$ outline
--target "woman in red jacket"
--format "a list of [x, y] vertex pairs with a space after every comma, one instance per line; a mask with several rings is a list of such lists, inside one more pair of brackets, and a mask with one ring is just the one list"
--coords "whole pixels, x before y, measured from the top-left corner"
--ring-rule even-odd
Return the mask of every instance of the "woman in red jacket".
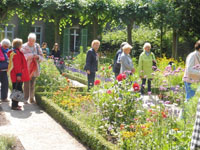
[[[23, 44], [22, 39], [15, 38], [12, 43], [13, 48], [14, 49], [8, 52], [9, 62], [8, 73], [10, 74], [11, 82], [12, 80], [12, 85], [13, 89], [18, 89], [16, 90], [22, 91], [22, 86], [23, 82], [31, 80], [30, 79], [28, 71], [27, 64], [27, 63], [23, 53], [20, 50]], [[18, 105], [18, 101], [12, 100], [12, 109], [15, 110], [22, 110], [21, 106]]]

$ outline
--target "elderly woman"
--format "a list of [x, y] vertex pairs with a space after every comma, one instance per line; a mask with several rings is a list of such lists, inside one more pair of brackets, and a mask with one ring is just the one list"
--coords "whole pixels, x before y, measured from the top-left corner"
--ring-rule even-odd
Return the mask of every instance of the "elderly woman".
[[[27, 99], [27, 104], [30, 96], [30, 103], [35, 103], [34, 97], [35, 87], [36, 78], [40, 75], [40, 68], [39, 63], [44, 60], [42, 51], [39, 44], [36, 43], [36, 37], [35, 33], [30, 33], [28, 36], [28, 42], [22, 45], [21, 51], [23, 52], [26, 59], [29, 72], [30, 80], [25, 82], [24, 83], [24, 96], [26, 101]], [[36, 64], [35, 68], [33, 71], [33, 68], [32, 63], [33, 65], [35, 60]]]
[[95, 76], [96, 72], [98, 69], [98, 56], [97, 52], [99, 48], [100, 44], [100, 41], [98, 40], [93, 40], [91, 46], [92, 48], [89, 50], [88, 50], [86, 58], [86, 64], [84, 68], [85, 71], [86, 69], [88, 80], [88, 92], [90, 89], [94, 84]]
[[183, 80], [185, 85], [186, 97], [186, 101], [187, 101], [192, 98], [195, 94], [195, 93], [194, 89], [191, 88], [191, 84], [194, 82], [199, 82], [200, 80], [200, 71], [198, 67], [196, 66], [200, 65], [200, 40], [198, 41], [197, 41], [194, 47], [195, 49], [196, 50], [192, 52], [187, 56], [186, 60], [186, 64]]
[[[9, 62], [8, 75], [9, 73], [12, 83], [12, 87], [17, 90], [22, 91], [22, 86], [23, 82], [28, 81], [30, 80], [27, 65], [27, 63], [23, 53], [20, 50], [22, 46], [22, 39], [15, 38], [12, 43], [13, 48], [14, 49], [8, 52]], [[12, 99], [12, 107], [10, 107], [14, 110], [23, 110], [20, 108], [22, 107], [18, 105], [18, 101], [16, 101]]]
[[7, 95], [8, 97], [8, 79], [7, 72], [8, 64], [8, 60], [7, 53], [11, 44], [10, 42], [11, 41], [7, 39], [3, 39], [1, 42], [0, 47], [0, 75], [1, 91], [1, 101], [4, 102], [8, 102]]
[[113, 72], [115, 73], [115, 77], [117, 77], [119, 75], [121, 66], [121, 55], [123, 51], [122, 47], [127, 44], [129, 44], [127, 42], [123, 42], [120, 46], [120, 48], [117, 52], [114, 59], [114, 63]]
[[121, 59], [120, 57], [121, 61], [120, 59], [121, 64], [120, 73], [122, 73], [131, 74], [135, 72], [135, 71], [132, 60], [130, 54], [132, 47], [132, 46], [127, 43], [128, 44], [126, 44], [122, 47], [123, 51], [122, 55], [121, 53]]
[[144, 51], [140, 54], [139, 59], [139, 73], [141, 80], [142, 78], [141, 93], [143, 96], [144, 92], [144, 88], [146, 81], [147, 79], [148, 81], [148, 93], [151, 93], [151, 83], [153, 70], [152, 66], [153, 68], [153, 62], [157, 63], [156, 62], [156, 61], [154, 53], [150, 51], [151, 49], [151, 44], [149, 43], [145, 43], [143, 47], [143, 49]]

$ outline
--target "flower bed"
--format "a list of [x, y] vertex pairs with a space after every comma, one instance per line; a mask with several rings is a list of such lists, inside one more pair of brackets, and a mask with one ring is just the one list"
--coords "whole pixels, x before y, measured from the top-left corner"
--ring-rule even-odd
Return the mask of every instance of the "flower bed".
[[[194, 122], [197, 102], [199, 95], [195, 96], [187, 105], [184, 102], [184, 92], [182, 86], [178, 77], [182, 76], [182, 69], [178, 68], [174, 70], [167, 68], [161, 71], [156, 71], [153, 76], [152, 86], [159, 87], [159, 92], [163, 97], [159, 100], [157, 104], [151, 103], [148, 104], [144, 107], [143, 101], [141, 100], [139, 91], [140, 87], [139, 83], [141, 82], [137, 76], [125, 76], [123, 75], [112, 82], [103, 82], [99, 80], [95, 82], [95, 86], [90, 93], [84, 92], [79, 92], [77, 89], [69, 88], [69, 84], [66, 79], [62, 76], [54, 80], [52, 74], [45, 71], [46, 83], [47, 88], [42, 90], [44, 92], [39, 95], [44, 95], [49, 99], [43, 98], [38, 98], [42, 106], [46, 108], [49, 113], [56, 118], [58, 117], [59, 122], [66, 125], [69, 129], [72, 126], [71, 130], [85, 142], [86, 136], [82, 139], [81, 137], [86, 133], [85, 128], [93, 130], [88, 133], [89, 134], [98, 133], [111, 143], [116, 144], [119, 149], [129, 150], [140, 149], [150, 149], [154, 150], [161, 149], [188, 149], [190, 142], [192, 129]], [[183, 119], [177, 119], [177, 116], [173, 116], [172, 109], [169, 104], [175, 103], [180, 107], [184, 108]], [[76, 127], [77, 123], [68, 123], [72, 119], [67, 119], [64, 115], [65, 113], [74, 119], [77, 119], [80, 124], [84, 124], [86, 127]], [[97, 142], [95, 138], [94, 142], [88, 142], [91, 147]], [[44, 87], [44, 79], [39, 77], [38, 82], [42, 81]], [[104, 149], [101, 144], [98, 148], [100, 149]], [[78, 133], [83, 128], [84, 132], [81, 131], [80, 136]], [[54, 68], [48, 64], [46, 70], [49, 67]], [[53, 86], [49, 88], [48, 84]], [[48, 79], [53, 79], [50, 81], [46, 80]], [[176, 78], [173, 77], [175, 73]], [[89, 139], [92, 137], [87, 137]]]

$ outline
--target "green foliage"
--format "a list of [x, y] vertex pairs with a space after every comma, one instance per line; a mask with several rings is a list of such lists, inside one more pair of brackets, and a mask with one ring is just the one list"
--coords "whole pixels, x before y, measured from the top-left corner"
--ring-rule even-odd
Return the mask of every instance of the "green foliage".
[[0, 135], [0, 150], [12, 150], [14, 145], [16, 142], [16, 138], [12, 136], [4, 135]]
[[[133, 47], [132, 51], [134, 55], [138, 57], [139, 55], [143, 50], [143, 46], [145, 42], [147, 42], [151, 43], [152, 47], [152, 51], [156, 54], [158, 53], [160, 48], [159, 49], [160, 44], [159, 39], [159, 30], [149, 28], [142, 25], [138, 28], [134, 29], [132, 35], [133, 43]], [[102, 38], [102, 48], [108, 51], [115, 51], [119, 49], [121, 43], [125, 41], [127, 41], [126, 35], [126, 31], [124, 30], [116, 30], [118, 31], [109, 32], [105, 33]]]
[[83, 48], [84, 47], [80, 46], [80, 52], [74, 59], [73, 63], [74, 63], [76, 68], [83, 70], [86, 62], [86, 54], [83, 50]]
[[54, 64], [53, 60], [49, 59], [48, 61], [45, 61], [40, 64], [41, 69], [41, 73], [39, 77], [37, 79], [37, 88], [45, 90], [45, 92], [47, 92], [54, 91], [60, 87], [65, 87], [67, 84], [67, 82], [65, 78], [60, 75], [60, 72], [59, 72]]

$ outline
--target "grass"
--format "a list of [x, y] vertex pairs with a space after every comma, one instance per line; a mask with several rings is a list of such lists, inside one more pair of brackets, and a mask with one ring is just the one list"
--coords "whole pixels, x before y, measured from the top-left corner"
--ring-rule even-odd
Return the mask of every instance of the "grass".
[[12, 148], [16, 142], [16, 138], [12, 136], [8, 135], [0, 135], [0, 150], [12, 150]]

